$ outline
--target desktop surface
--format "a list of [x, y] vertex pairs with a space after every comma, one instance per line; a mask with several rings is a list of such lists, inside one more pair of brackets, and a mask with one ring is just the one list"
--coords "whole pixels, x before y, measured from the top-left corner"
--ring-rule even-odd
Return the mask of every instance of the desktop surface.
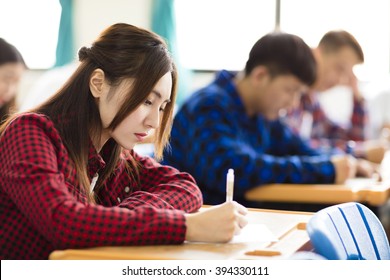
[[103, 259], [107, 260], [114, 259], [151, 259], [155, 260], [162, 259], [221, 259], [272, 259], [287, 258], [296, 252], [302, 250], [307, 250], [311, 248], [309, 238], [306, 232], [306, 225], [308, 221], [312, 216], [312, 213], [256, 209], [251, 209], [247, 215], [248, 221], [248, 225], [261, 225], [269, 230], [277, 240], [265, 240], [260, 237], [259, 241], [249, 240], [245, 242], [221, 243], [211, 243], [189, 242], [179, 245], [134, 246], [114, 246], [62, 250], [52, 252], [49, 258], [53, 260], [78, 259]]
[[350, 180], [343, 185], [329, 184], [277, 184], [261, 185], [250, 190], [245, 194], [245, 198], [250, 201], [269, 202], [269, 201], [276, 202], [312, 203], [325, 204], [334, 204], [354, 201], [364, 203], [373, 206], [380, 206], [386, 203], [390, 197], [390, 183], [375, 182], [370, 180], [355, 179], [357, 180]]

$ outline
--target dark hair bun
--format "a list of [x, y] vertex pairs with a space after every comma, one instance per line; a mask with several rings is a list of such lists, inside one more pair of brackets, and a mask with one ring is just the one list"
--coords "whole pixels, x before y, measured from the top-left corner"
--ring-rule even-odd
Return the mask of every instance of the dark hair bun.
[[90, 49], [90, 48], [84, 46], [80, 48], [78, 52], [79, 61], [81, 62], [88, 58], [89, 57]]

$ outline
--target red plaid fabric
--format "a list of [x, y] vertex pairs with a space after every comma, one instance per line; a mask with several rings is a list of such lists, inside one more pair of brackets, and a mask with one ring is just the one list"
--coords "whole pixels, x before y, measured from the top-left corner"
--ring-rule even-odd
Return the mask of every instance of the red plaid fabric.
[[347, 127], [342, 127], [329, 119], [321, 107], [317, 96], [315, 92], [311, 92], [302, 95], [300, 106], [290, 112], [285, 119], [285, 121], [295, 133], [299, 134], [302, 124], [302, 117], [304, 112], [307, 112], [312, 115], [313, 119], [312, 128], [311, 127], [310, 143], [313, 148], [320, 148], [322, 145], [330, 148], [336, 148], [343, 151], [346, 151], [348, 141], [351, 140], [359, 142], [365, 140], [365, 126], [367, 122], [367, 114], [364, 100], [358, 100], [354, 97], [353, 104], [353, 109], [350, 121], [350, 125]]
[[[21, 115], [7, 127], [0, 139], [0, 259], [46, 259], [53, 250], [71, 248], [117, 245], [175, 244], [183, 242], [186, 230], [184, 213], [196, 211], [202, 204], [201, 192], [190, 175], [160, 164], [148, 157], [142, 157], [130, 151], [126, 156], [133, 156], [140, 165], [140, 184], [131, 180], [125, 171], [125, 154], [112, 177], [108, 180], [98, 194], [99, 202], [95, 204], [88, 203], [85, 191], [80, 187], [73, 164], [56, 128], [51, 120], [43, 115], [29, 113]], [[110, 153], [111, 145], [110, 140], [103, 148], [99, 155], [91, 144], [88, 168], [91, 177], [104, 168], [104, 154]]]

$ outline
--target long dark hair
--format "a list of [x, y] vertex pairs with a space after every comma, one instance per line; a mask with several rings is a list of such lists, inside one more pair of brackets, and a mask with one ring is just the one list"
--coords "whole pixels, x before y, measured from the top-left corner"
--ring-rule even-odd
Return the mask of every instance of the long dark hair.
[[[103, 31], [91, 47], [83, 47], [78, 51], [80, 65], [69, 79], [58, 92], [47, 101], [32, 111], [45, 114], [50, 117], [55, 124], [74, 163], [80, 182], [89, 194], [89, 181], [87, 169], [90, 139], [101, 135], [102, 127], [101, 118], [95, 101], [90, 91], [89, 83], [90, 77], [94, 70], [99, 68], [103, 70], [108, 81], [113, 87], [125, 79], [134, 78], [134, 83], [124, 102], [109, 126], [110, 129], [114, 129], [132, 112], [143, 103], [161, 77], [170, 71], [172, 78], [171, 102], [165, 107], [160, 126], [155, 132], [155, 155], [157, 159], [161, 158], [163, 150], [168, 141], [171, 128], [173, 109], [176, 97], [177, 72], [172, 59], [162, 38], [152, 32], [127, 24], [119, 23], [111, 26]], [[120, 159], [121, 147], [115, 143], [114, 151], [106, 162], [106, 166], [95, 187], [97, 194], [107, 178], [111, 176]], [[133, 160], [132, 164], [128, 166], [129, 176], [138, 179], [137, 163]]]

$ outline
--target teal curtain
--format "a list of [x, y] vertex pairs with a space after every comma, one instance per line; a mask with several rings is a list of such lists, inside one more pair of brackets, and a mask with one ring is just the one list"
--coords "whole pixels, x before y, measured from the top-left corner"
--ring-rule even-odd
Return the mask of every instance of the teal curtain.
[[59, 28], [57, 45], [56, 52], [56, 60], [55, 67], [65, 65], [73, 61], [75, 57], [74, 50], [74, 45], [73, 22], [73, 0], [59, 0], [62, 9], [61, 14], [60, 24]]
[[180, 59], [180, 55], [179, 51], [177, 47], [176, 28], [176, 23], [174, 3], [175, 0], [153, 0], [152, 17], [152, 30], [156, 33], [163, 37], [166, 41], [175, 61], [179, 74], [178, 91], [176, 103], [180, 106], [185, 99], [189, 94], [189, 84], [191, 81], [191, 70], [184, 68], [181, 64]]

